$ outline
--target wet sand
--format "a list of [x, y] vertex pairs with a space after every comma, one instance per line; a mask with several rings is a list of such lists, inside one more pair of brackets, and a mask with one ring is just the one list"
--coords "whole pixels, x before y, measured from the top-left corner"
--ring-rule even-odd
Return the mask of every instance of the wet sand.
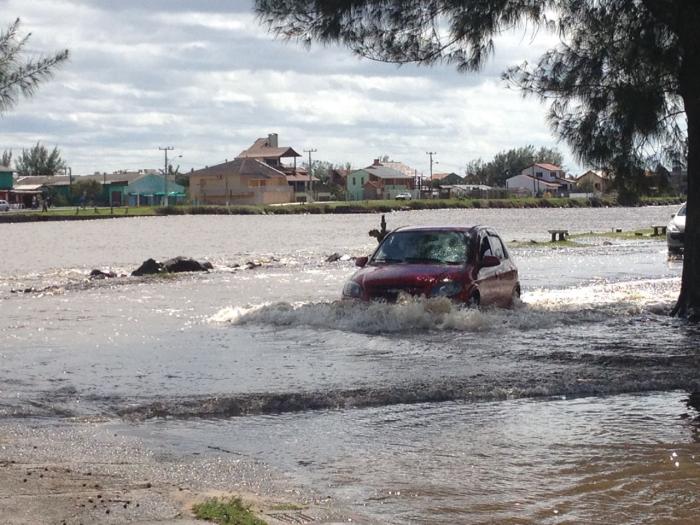
[[204, 457], [171, 455], [145, 449], [138, 441], [121, 435], [109, 421], [52, 422], [33, 420], [5, 420], [0, 425], [0, 514], [4, 525], [123, 523], [187, 525], [201, 522], [192, 517], [192, 505], [213, 496], [239, 496], [259, 516], [271, 525], [286, 523], [372, 523], [354, 514], [336, 508], [328, 497], [302, 493], [278, 477], [263, 465], [223, 450]]

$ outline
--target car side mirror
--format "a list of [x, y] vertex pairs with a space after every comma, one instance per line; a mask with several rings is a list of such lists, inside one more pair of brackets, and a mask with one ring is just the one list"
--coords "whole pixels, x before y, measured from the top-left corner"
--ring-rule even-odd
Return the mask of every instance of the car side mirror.
[[487, 255], [485, 256], [484, 256], [481, 263], [481, 267], [494, 267], [500, 265], [500, 260], [498, 257], [491, 255]]
[[675, 213], [671, 215], [672, 220], [674, 217], [675, 219], [676, 214]]
[[363, 267], [367, 264], [368, 260], [368, 257], [364, 256], [363, 257], [359, 257], [355, 259], [355, 265], [358, 267]]

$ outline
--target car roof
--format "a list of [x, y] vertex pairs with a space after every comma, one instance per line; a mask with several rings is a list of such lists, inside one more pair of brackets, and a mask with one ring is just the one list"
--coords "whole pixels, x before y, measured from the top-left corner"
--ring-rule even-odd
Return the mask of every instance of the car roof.
[[447, 225], [443, 225], [441, 226], [405, 226], [397, 228], [391, 232], [409, 232], [432, 231], [452, 231], [470, 233], [475, 230], [485, 228], [480, 225], [469, 226]]

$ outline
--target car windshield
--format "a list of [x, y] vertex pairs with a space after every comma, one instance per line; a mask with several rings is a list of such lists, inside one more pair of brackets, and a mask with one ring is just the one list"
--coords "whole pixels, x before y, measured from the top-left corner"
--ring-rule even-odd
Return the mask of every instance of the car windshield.
[[467, 261], [467, 244], [465, 236], [461, 232], [443, 231], [408, 231], [390, 234], [379, 247], [371, 262], [378, 263], [404, 263], [463, 264]]
[[678, 210], [677, 215], [678, 216], [685, 216], [686, 214], [686, 205], [684, 205]]

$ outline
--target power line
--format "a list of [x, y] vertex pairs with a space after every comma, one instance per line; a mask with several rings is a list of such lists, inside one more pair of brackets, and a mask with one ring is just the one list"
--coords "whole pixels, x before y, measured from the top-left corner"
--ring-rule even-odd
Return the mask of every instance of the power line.
[[308, 149], [302, 150], [306, 153], [308, 153], [309, 162], [308, 163], [309, 188], [309, 192], [311, 193], [312, 200], [313, 198], [313, 188], [312, 167], [312, 163], [311, 154], [318, 151], [317, 150], [316, 148], [310, 148], [312, 149]]
[[433, 156], [438, 154], [436, 153], [438, 152], [430, 151], [425, 154], [429, 155], [430, 161], [430, 185], [432, 188], [433, 172], [433, 164], [438, 162], [433, 160]]
[[167, 180], [168, 174], [168, 151], [174, 150], [174, 147], [170, 146], [160, 147], [158, 149], [164, 152], [164, 158], [165, 156], [164, 165], [164, 203], [166, 207], [168, 204], [168, 178]]

